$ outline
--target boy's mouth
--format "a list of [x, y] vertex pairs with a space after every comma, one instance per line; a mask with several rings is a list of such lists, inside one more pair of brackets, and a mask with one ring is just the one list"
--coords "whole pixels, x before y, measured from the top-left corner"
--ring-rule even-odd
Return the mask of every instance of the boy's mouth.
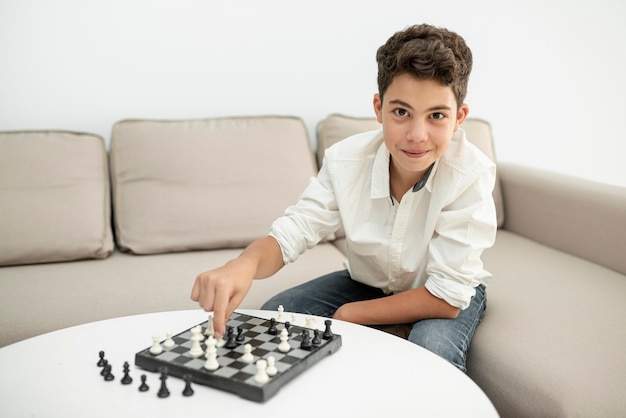
[[404, 153], [410, 158], [420, 158], [427, 154], [430, 151], [426, 150], [403, 150]]

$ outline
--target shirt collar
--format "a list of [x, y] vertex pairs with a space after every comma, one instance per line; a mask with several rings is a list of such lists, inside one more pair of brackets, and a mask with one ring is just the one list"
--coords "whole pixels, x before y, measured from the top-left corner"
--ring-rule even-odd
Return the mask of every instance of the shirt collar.
[[434, 166], [436, 166], [434, 162], [428, 169], [422, 178], [414, 185], [412, 190], [413, 192], [417, 192], [423, 188], [426, 184], [429, 179]]
[[381, 143], [375, 156], [372, 169], [371, 196], [373, 198], [389, 198], [389, 162], [390, 154], [382, 140]]
[[[382, 142], [374, 158], [371, 188], [371, 198], [388, 198], [390, 195], [390, 189], [389, 166], [391, 156], [383, 142]], [[439, 163], [439, 158], [430, 167], [421, 180], [416, 183], [413, 187], [413, 192], [417, 192], [425, 187], [430, 191], [432, 184], [433, 174], [436, 170]]]

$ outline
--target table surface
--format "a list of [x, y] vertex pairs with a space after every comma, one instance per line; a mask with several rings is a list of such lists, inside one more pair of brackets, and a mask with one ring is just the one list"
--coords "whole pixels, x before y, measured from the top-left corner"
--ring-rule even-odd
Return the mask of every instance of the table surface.
[[[4, 400], [0, 403], [0, 416], [7, 417], [170, 417], [184, 418], [189, 417], [223, 416], [287, 418], [338, 416], [356, 417], [409, 416], [447, 417], [456, 416], [489, 418], [499, 416], [491, 402], [474, 382], [450, 364], [426, 350], [398, 337], [366, 327], [334, 320], [332, 331], [342, 336], [342, 346], [339, 351], [325, 358], [287, 384], [273, 397], [264, 403], [250, 401], [233, 394], [197, 384], [193, 384], [194, 396], [183, 397], [184, 380], [173, 377], [168, 378], [169, 398], [157, 398], [160, 381], [157, 374], [134, 367], [134, 354], [152, 344], [151, 336], [171, 331], [175, 334], [207, 319], [207, 314], [200, 310], [192, 310], [140, 315], [101, 321], [64, 329], [25, 340], [0, 349], [0, 391]], [[116, 379], [107, 383], [100, 375], [100, 368], [96, 366], [100, 349], [105, 351]], [[122, 365], [127, 360], [131, 365], [132, 385], [121, 385]], [[275, 316], [275, 312], [248, 310], [238, 310], [243, 313], [268, 318]], [[146, 374], [150, 391], [139, 392], [140, 374]]]

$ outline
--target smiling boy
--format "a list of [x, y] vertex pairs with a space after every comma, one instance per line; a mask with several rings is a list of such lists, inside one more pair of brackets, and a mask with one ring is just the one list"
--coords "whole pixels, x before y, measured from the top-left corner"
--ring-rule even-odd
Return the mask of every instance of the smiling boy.
[[272, 224], [269, 235], [252, 243], [240, 256], [221, 267], [198, 275], [190, 295], [207, 311], [213, 310], [216, 332], [223, 333], [225, 321], [250, 289], [253, 279], [270, 276], [328, 235], [343, 226], [346, 236], [347, 268], [315, 279], [274, 296], [261, 308], [274, 310], [282, 304], [285, 310], [329, 317], [365, 325], [379, 326], [406, 324], [409, 340], [432, 351], [464, 371], [467, 349], [486, 308], [485, 286], [491, 277], [484, 269], [480, 258], [483, 250], [494, 244], [496, 228], [495, 206], [491, 195], [495, 180], [495, 165], [466, 139], [461, 126], [469, 111], [464, 101], [472, 62], [471, 52], [462, 38], [453, 32], [428, 25], [416, 25], [395, 34], [378, 50], [378, 91], [373, 100], [374, 112], [383, 129], [349, 137], [327, 149], [318, 175], [306, 189], [300, 199]]

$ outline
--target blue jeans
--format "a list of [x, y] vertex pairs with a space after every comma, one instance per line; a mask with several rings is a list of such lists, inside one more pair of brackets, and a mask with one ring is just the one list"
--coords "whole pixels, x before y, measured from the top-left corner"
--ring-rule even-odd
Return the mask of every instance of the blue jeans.
[[[336, 310], [344, 304], [349, 302], [379, 298], [386, 296], [380, 289], [371, 287], [352, 280], [347, 270], [343, 270], [328, 274], [282, 292], [273, 297], [261, 307], [266, 310], [276, 310], [281, 304], [286, 311], [325, 317], [332, 317]], [[422, 320], [406, 326], [410, 329], [408, 340], [433, 352], [451, 363], [464, 372], [466, 371], [466, 359], [468, 348], [475, 331], [483, 316], [486, 308], [486, 288], [482, 285], [476, 288], [476, 295], [472, 300], [468, 308], [461, 311], [456, 319], [434, 319]]]

